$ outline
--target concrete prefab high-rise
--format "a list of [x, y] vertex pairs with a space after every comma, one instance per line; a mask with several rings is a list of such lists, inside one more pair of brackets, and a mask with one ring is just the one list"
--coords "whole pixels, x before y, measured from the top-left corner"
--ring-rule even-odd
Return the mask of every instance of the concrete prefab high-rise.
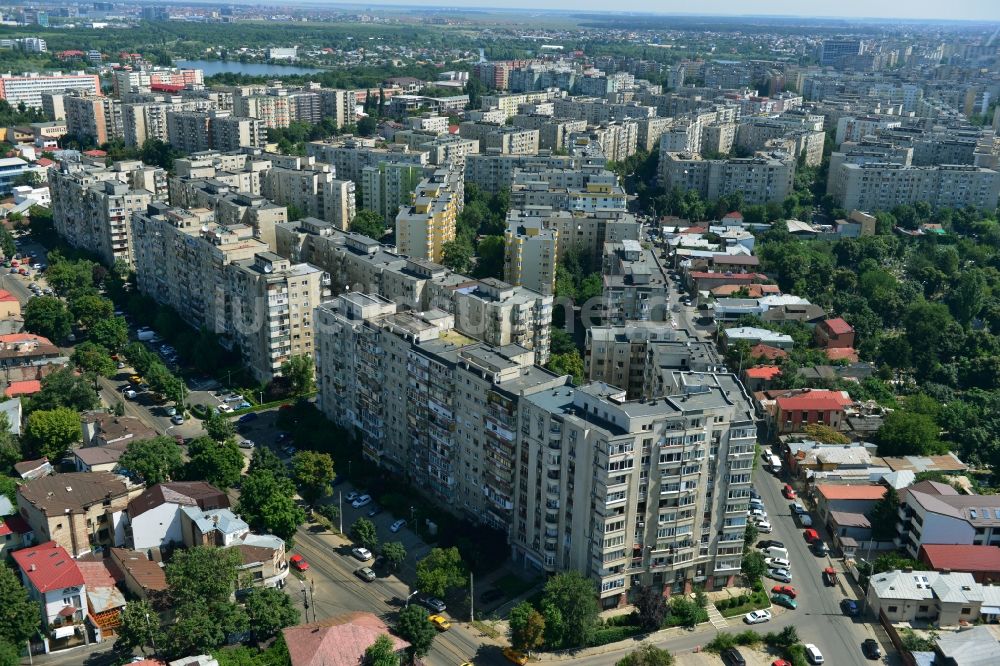
[[261, 195], [284, 206], [293, 207], [304, 216], [316, 217], [331, 223], [339, 229], [346, 230], [354, 218], [356, 209], [355, 184], [351, 181], [339, 180], [335, 178], [330, 165], [315, 164], [300, 168], [287, 168], [275, 166], [265, 171], [262, 176]]
[[510, 284], [523, 286], [545, 295], [554, 294], [557, 263], [558, 234], [556, 230], [544, 228], [539, 218], [509, 221], [504, 236], [505, 245], [504, 266], [504, 280]]
[[414, 258], [424, 259], [440, 263], [443, 258], [444, 245], [455, 238], [455, 232], [457, 216], [464, 204], [463, 174], [457, 170], [439, 169], [417, 185], [410, 205], [400, 210], [396, 217], [396, 244], [401, 253]]
[[79, 96], [67, 95], [63, 100], [67, 133], [82, 137], [90, 137], [98, 146], [123, 137], [122, 110], [120, 101], [108, 97], [96, 95]]
[[409, 204], [414, 191], [425, 175], [425, 168], [412, 163], [400, 162], [381, 162], [374, 166], [366, 166], [362, 169], [361, 178], [362, 204], [363, 208], [374, 211], [382, 217], [386, 224], [392, 224], [395, 220], [400, 208]]
[[741, 191], [747, 203], [759, 204], [784, 201], [792, 191], [795, 168], [795, 160], [782, 156], [760, 156], [749, 158], [717, 159], [703, 159], [697, 154], [661, 151], [659, 169], [659, 181], [668, 191], [676, 188], [696, 191], [703, 199], [711, 201], [726, 195]]

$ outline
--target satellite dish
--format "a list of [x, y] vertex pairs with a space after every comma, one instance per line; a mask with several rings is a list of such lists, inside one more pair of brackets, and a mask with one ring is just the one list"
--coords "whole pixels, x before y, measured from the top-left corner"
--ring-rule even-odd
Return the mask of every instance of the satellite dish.
[[264, 273], [270, 273], [274, 270], [271, 264], [265, 264], [263, 268]]
[[204, 233], [209, 231], [209, 229], [208, 225], [202, 225], [201, 230]]

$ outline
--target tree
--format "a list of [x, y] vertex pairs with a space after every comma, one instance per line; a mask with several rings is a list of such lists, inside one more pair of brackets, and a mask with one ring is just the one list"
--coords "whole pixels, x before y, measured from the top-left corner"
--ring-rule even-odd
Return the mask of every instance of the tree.
[[71, 261], [64, 258], [57, 252], [50, 252], [48, 256], [49, 260], [49, 265], [45, 273], [46, 281], [58, 294], [64, 296], [78, 290], [92, 289], [94, 285], [94, 271], [95, 263], [87, 260]]
[[396, 570], [402, 564], [406, 557], [407, 553], [404, 545], [401, 541], [396, 541], [383, 544], [381, 553], [390, 569]]
[[477, 249], [478, 258], [473, 275], [478, 278], [494, 277], [499, 279], [503, 278], [504, 270], [506, 243], [502, 236], [491, 235], [483, 238], [479, 241]]
[[225, 415], [215, 410], [211, 410], [203, 422], [203, 426], [208, 436], [213, 440], [220, 442], [226, 441], [235, 435], [235, 427], [231, 419]]
[[885, 541], [893, 539], [897, 534], [896, 526], [898, 518], [899, 498], [895, 488], [889, 487], [884, 495], [872, 508], [868, 516], [872, 529], [872, 535], [875, 540]]
[[759, 535], [759, 531], [755, 523], [748, 521], [745, 529], [744, 540], [744, 552], [748, 551], [756, 541]]
[[[11, 469], [14, 463], [19, 462], [23, 459], [20, 441], [13, 435], [10, 429], [10, 422], [6, 413], [0, 413], [0, 474], [5, 473]], [[12, 503], [16, 506], [16, 502], [12, 496], [11, 499]]]
[[175, 622], [168, 627], [165, 640], [167, 654], [176, 659], [185, 655], [209, 653], [224, 644], [228, 635], [249, 630], [249, 625], [246, 615], [240, 607], [228, 602], [220, 602], [210, 603], [197, 598], [175, 608]]
[[150, 439], [131, 442], [119, 460], [119, 466], [138, 476], [149, 486], [164, 482], [174, 478], [183, 467], [184, 463], [179, 449], [176, 442], [170, 437], [164, 436], [160, 436]]
[[762, 554], [756, 550], [751, 550], [745, 553], [743, 557], [741, 570], [745, 578], [749, 581], [759, 580], [764, 574], [767, 568]]
[[190, 442], [188, 446], [188, 453], [189, 459], [184, 468], [184, 477], [189, 480], [203, 480], [223, 490], [233, 487], [239, 482], [243, 468], [244, 460], [243, 455], [236, 443], [231, 439], [224, 442], [218, 442], [206, 437], [198, 437]]
[[667, 614], [667, 602], [661, 591], [650, 585], [638, 587], [634, 603], [640, 626], [646, 631], [654, 631], [660, 629]]
[[373, 211], [366, 209], [360, 209], [356, 214], [350, 225], [350, 231], [364, 235], [375, 240], [380, 240], [385, 233], [385, 226], [383, 218]]
[[300, 494], [307, 504], [311, 506], [332, 491], [331, 484], [335, 476], [333, 462], [329, 454], [312, 451], [298, 451], [292, 459], [292, 477], [295, 482]]
[[467, 274], [472, 266], [473, 249], [470, 243], [463, 239], [456, 239], [458, 240], [449, 241], [444, 244], [442, 250], [442, 265], [458, 273]]
[[105, 377], [112, 377], [116, 373], [117, 367], [107, 350], [103, 347], [90, 341], [86, 341], [76, 346], [71, 356], [71, 360], [81, 371], [88, 372]]
[[698, 622], [700, 616], [704, 611], [696, 602], [690, 599], [685, 595], [676, 595], [671, 597], [670, 602], [670, 610], [673, 621], [681, 626], [688, 627], [694, 627]]
[[617, 662], [615, 666], [673, 666], [674, 662], [674, 658], [670, 652], [664, 649], [659, 648], [651, 644], [645, 644]]
[[258, 471], [269, 471], [276, 477], [287, 476], [287, 468], [281, 460], [274, 452], [271, 448], [264, 446], [254, 447], [247, 473], [252, 474]]
[[378, 542], [377, 530], [373, 522], [366, 518], [362, 517], [355, 520], [350, 529], [350, 535], [352, 539], [368, 550], [374, 552], [377, 548]]
[[878, 455], [883, 456], [928, 455], [943, 453], [948, 449], [939, 440], [940, 428], [930, 415], [901, 410], [896, 410], [887, 415], [876, 433], [876, 441], [878, 445]]
[[130, 656], [137, 647], [145, 655], [147, 647], [153, 648], [158, 641], [162, 644], [163, 640], [159, 616], [147, 600], [140, 599], [127, 603], [121, 614], [121, 624], [116, 630], [116, 639], [114, 645], [114, 651], [119, 654]]
[[518, 651], [530, 653], [530, 651], [541, 646], [544, 641], [545, 621], [542, 615], [525, 600], [513, 608], [510, 612], [508, 620], [511, 634], [511, 643], [513, 648]]
[[211, 546], [197, 546], [190, 548], [176, 550], [165, 569], [165, 573], [171, 600], [175, 605], [184, 605], [192, 601], [203, 601], [207, 603], [228, 602], [237, 585], [239, 568], [243, 565], [239, 551], [232, 549], [224, 549]]
[[36, 634], [40, 623], [41, 609], [38, 602], [31, 600], [18, 575], [5, 564], [0, 563], [0, 630], [0, 640], [19, 646], [24, 645], [27, 640]]
[[43, 410], [33, 411], [28, 417], [25, 429], [25, 439], [34, 454], [40, 457], [45, 457], [54, 462], [60, 461], [70, 447], [80, 442], [82, 438], [82, 430], [79, 415], [73, 410], [63, 407], [59, 407], [52, 410]]
[[951, 311], [956, 320], [963, 325], [967, 325], [983, 310], [989, 290], [984, 272], [980, 269], [974, 268], [967, 268], [961, 272], [956, 283], [948, 295], [948, 304]]
[[25, 330], [43, 336], [58, 344], [64, 340], [71, 333], [73, 318], [66, 306], [60, 299], [53, 296], [40, 296], [29, 300], [24, 309], [23, 313]]
[[574, 349], [572, 351], [560, 354], [552, 354], [546, 367], [553, 372], [560, 375], [571, 375], [574, 383], [578, 385], [582, 384], [584, 380], [584, 367], [583, 360], [578, 350]]
[[443, 597], [449, 588], [464, 586], [466, 581], [466, 570], [460, 554], [456, 547], [449, 548], [435, 548], [416, 565], [416, 575], [417, 587], [429, 595], [436, 597]]
[[244, 602], [245, 609], [254, 638], [255, 642], [259, 644], [270, 639], [286, 627], [296, 625], [300, 619], [299, 610], [293, 606], [289, 595], [276, 588], [268, 588], [254, 587], [249, 593]]
[[596, 599], [593, 583], [577, 571], [570, 571], [557, 574], [546, 583], [543, 595], [543, 611], [547, 628], [549, 624], [551, 609], [558, 609], [561, 615], [559, 633], [560, 643], [550, 647], [576, 647], [586, 645], [597, 624], [599, 609]]
[[128, 326], [124, 317], [113, 316], [96, 322], [88, 328], [90, 340], [99, 345], [116, 353], [122, 351], [128, 344]]
[[399, 666], [400, 662], [399, 656], [396, 653], [395, 645], [391, 637], [385, 634], [381, 634], [376, 638], [375, 642], [366, 649], [364, 657], [364, 666]]
[[818, 423], [806, 425], [803, 429], [805, 434], [815, 441], [827, 444], [847, 444], [851, 441], [849, 437], [829, 426]]
[[281, 374], [290, 380], [293, 390], [296, 395], [302, 395], [314, 389], [314, 361], [309, 355], [303, 354], [301, 355], [293, 355], [281, 365]]
[[767, 645], [786, 649], [799, 642], [797, 631], [794, 626], [787, 626], [777, 633], [770, 632], [764, 635], [764, 641]]
[[31, 397], [29, 406], [31, 410], [48, 410], [65, 407], [77, 412], [92, 410], [98, 408], [100, 404], [98, 397], [90, 381], [75, 372], [72, 368], [64, 367], [45, 376], [40, 382], [40, 390]]
[[0, 666], [19, 666], [21, 662], [21, 649], [3, 640], [0, 640]]
[[82, 325], [88, 329], [97, 322], [113, 316], [114, 306], [110, 300], [97, 294], [87, 293], [70, 301], [70, 310], [73, 315]]
[[291, 541], [297, 529], [306, 519], [305, 513], [294, 501], [294, 486], [288, 478], [283, 476], [277, 477], [271, 472], [266, 470], [258, 470], [246, 477], [241, 484], [241, 494], [236, 511], [256, 530], [265, 530], [287, 541]]
[[410, 605], [400, 611], [395, 628], [395, 633], [402, 638], [410, 643], [408, 651], [411, 657], [421, 657], [427, 654], [436, 635], [436, 629], [428, 619], [427, 613], [422, 607], [415, 605]]

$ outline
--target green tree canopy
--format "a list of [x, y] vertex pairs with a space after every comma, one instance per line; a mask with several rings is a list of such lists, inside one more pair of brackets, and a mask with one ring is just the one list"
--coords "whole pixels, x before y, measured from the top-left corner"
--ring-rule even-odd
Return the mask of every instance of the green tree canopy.
[[23, 312], [25, 330], [42, 336], [57, 344], [66, 339], [72, 330], [73, 317], [66, 306], [60, 299], [53, 296], [40, 296], [31, 299], [26, 305]]
[[116, 630], [116, 639], [114, 645], [114, 651], [119, 654], [130, 656], [137, 647], [145, 655], [147, 647], [151, 649], [158, 643], [163, 644], [163, 634], [160, 623], [160, 618], [149, 602], [143, 599], [138, 599], [128, 603], [123, 610], [121, 616], [121, 624]]
[[639, 588], [636, 593], [633, 602], [639, 622], [645, 631], [654, 631], [661, 628], [667, 614], [667, 601], [660, 589], [655, 586], [647, 585]]
[[559, 354], [552, 354], [546, 367], [553, 372], [560, 375], [571, 375], [573, 379], [574, 384], [580, 385], [584, 382], [585, 374], [585, 370], [583, 360], [578, 350], [574, 349], [571, 351]]
[[235, 435], [235, 427], [231, 418], [213, 409], [212, 409], [202, 423], [208, 437], [217, 442], [223, 442], [231, 438]]
[[674, 662], [673, 656], [669, 651], [657, 647], [651, 644], [645, 644], [617, 662], [615, 666], [673, 666]]
[[259, 644], [277, 635], [281, 629], [298, 624], [300, 617], [299, 610], [292, 604], [291, 597], [281, 590], [274, 588], [253, 587], [244, 602], [245, 610], [255, 642]]
[[85, 341], [76, 346], [71, 356], [71, 361], [82, 371], [96, 374], [105, 377], [111, 377], [115, 375], [117, 368], [115, 363], [107, 349], [91, 341]]
[[25, 441], [35, 456], [47, 458], [51, 461], [56, 462], [60, 460], [73, 445], [82, 442], [82, 429], [79, 415], [73, 410], [63, 407], [59, 407], [52, 410], [41, 410], [33, 411], [28, 417], [25, 429]]
[[358, 517], [350, 527], [350, 535], [352, 539], [370, 551], [375, 552], [378, 546], [378, 538], [376, 528], [372, 521], [364, 517]]
[[381, 552], [387, 564], [392, 570], [396, 570], [402, 564], [406, 557], [407, 552], [403, 543], [399, 541], [384, 543]]
[[889, 487], [882, 499], [878, 501], [868, 514], [873, 536], [877, 540], [890, 540], [897, 535], [896, 525], [898, 520], [899, 499], [895, 488]]
[[395, 627], [395, 633], [402, 638], [410, 643], [409, 654], [413, 657], [422, 657], [428, 652], [437, 632], [434, 626], [428, 619], [428, 615], [424, 609], [416, 605], [409, 605], [400, 611]]
[[314, 373], [315, 365], [313, 359], [307, 354], [293, 355], [281, 365], [281, 375], [288, 378], [296, 395], [301, 395], [311, 391], [315, 387], [314, 380]]
[[449, 588], [465, 586], [467, 577], [465, 565], [457, 548], [435, 548], [417, 564], [416, 571], [417, 588], [428, 594], [437, 597], [443, 597]]
[[164, 482], [175, 478], [183, 467], [184, 463], [177, 443], [169, 436], [159, 436], [151, 439], [135, 441], [131, 442], [119, 460], [120, 467], [131, 472], [139, 477], [149, 486]]
[[298, 451], [292, 458], [292, 477], [295, 482], [300, 494], [307, 504], [311, 506], [332, 491], [332, 482], [335, 476], [333, 462], [329, 454], [312, 451]]
[[365, 666], [399, 666], [400, 662], [399, 656], [396, 654], [395, 645], [391, 637], [383, 633], [365, 650], [364, 661]]
[[178, 605], [183, 605], [191, 601], [204, 601], [208, 603], [228, 602], [236, 588], [239, 569], [242, 565], [242, 560], [238, 550], [218, 548], [211, 546], [198, 546], [191, 548], [177, 550], [165, 568], [165, 572], [171, 600]]
[[41, 389], [31, 396], [29, 403], [30, 410], [50, 410], [63, 407], [79, 412], [96, 409], [100, 406], [100, 402], [91, 382], [82, 376], [75, 373], [72, 368], [64, 367], [45, 376], [41, 381]]
[[508, 619], [511, 635], [511, 644], [514, 649], [523, 652], [529, 652], [542, 646], [544, 642], [545, 628], [545, 621], [541, 614], [529, 603], [525, 601], [515, 606], [510, 612]]
[[241, 488], [241, 495], [236, 509], [254, 530], [266, 530], [287, 542], [291, 542], [298, 526], [305, 522], [306, 514], [294, 501], [294, 486], [287, 477], [277, 477], [269, 470], [258, 470], [244, 478]]
[[287, 475], [288, 470], [286, 466], [270, 447], [264, 446], [254, 447], [247, 473], [252, 474], [258, 471], [269, 471], [277, 478]]
[[[5, 413], [0, 413], [0, 474], [4, 474], [11, 470], [14, 463], [19, 462], [24, 459], [22, 452], [20, 441], [11, 432], [9, 419]], [[13, 497], [9, 498], [16, 504]]]
[[752, 581], [759, 580], [765, 574], [767, 567], [762, 554], [756, 550], [750, 550], [743, 555], [741, 571], [746, 579]]
[[114, 312], [114, 305], [110, 300], [95, 293], [86, 293], [70, 301], [70, 310], [75, 319], [88, 329], [99, 321], [112, 317]]
[[218, 442], [208, 437], [200, 437], [191, 441], [188, 446], [189, 459], [185, 466], [183, 474], [187, 480], [203, 480], [223, 490], [230, 488], [239, 483], [244, 463], [244, 456], [233, 439]]
[[896, 410], [886, 416], [876, 435], [879, 456], [929, 455], [943, 453], [948, 449], [939, 439], [940, 428], [930, 415], [900, 410]]
[[114, 316], [94, 322], [88, 330], [91, 341], [116, 353], [122, 351], [128, 344], [128, 326], [124, 317]]
[[[593, 583], [577, 571], [559, 572], [547, 582], [544, 589], [542, 604], [547, 633], [559, 639], [557, 644], [550, 644], [550, 647], [577, 647], [586, 645], [597, 625], [599, 608], [596, 599]], [[551, 630], [550, 623], [558, 626], [554, 635]], [[558, 609], [559, 616], [556, 620], [555, 609]]]
[[0, 618], [0, 640], [21, 647], [30, 637], [34, 636], [39, 627], [41, 615], [41, 610], [38, 602], [31, 600], [18, 575], [6, 564], [0, 563]]
[[381, 239], [385, 232], [385, 227], [384, 220], [376, 212], [366, 209], [358, 210], [354, 219], [350, 225], [350, 231], [364, 235], [376, 240]]

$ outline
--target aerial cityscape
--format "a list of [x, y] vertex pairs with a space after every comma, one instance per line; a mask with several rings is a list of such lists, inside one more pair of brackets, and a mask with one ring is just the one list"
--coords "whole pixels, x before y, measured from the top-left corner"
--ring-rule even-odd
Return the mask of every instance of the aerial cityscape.
[[568, 3], [400, 3], [101, 2], [0, 2], [0, 493], [0, 666], [490, 666], [565, 663], [584, 666], [986, 666], [1000, 664], [1000, 5], [983, 0], [902, 5], [858, 2]]

